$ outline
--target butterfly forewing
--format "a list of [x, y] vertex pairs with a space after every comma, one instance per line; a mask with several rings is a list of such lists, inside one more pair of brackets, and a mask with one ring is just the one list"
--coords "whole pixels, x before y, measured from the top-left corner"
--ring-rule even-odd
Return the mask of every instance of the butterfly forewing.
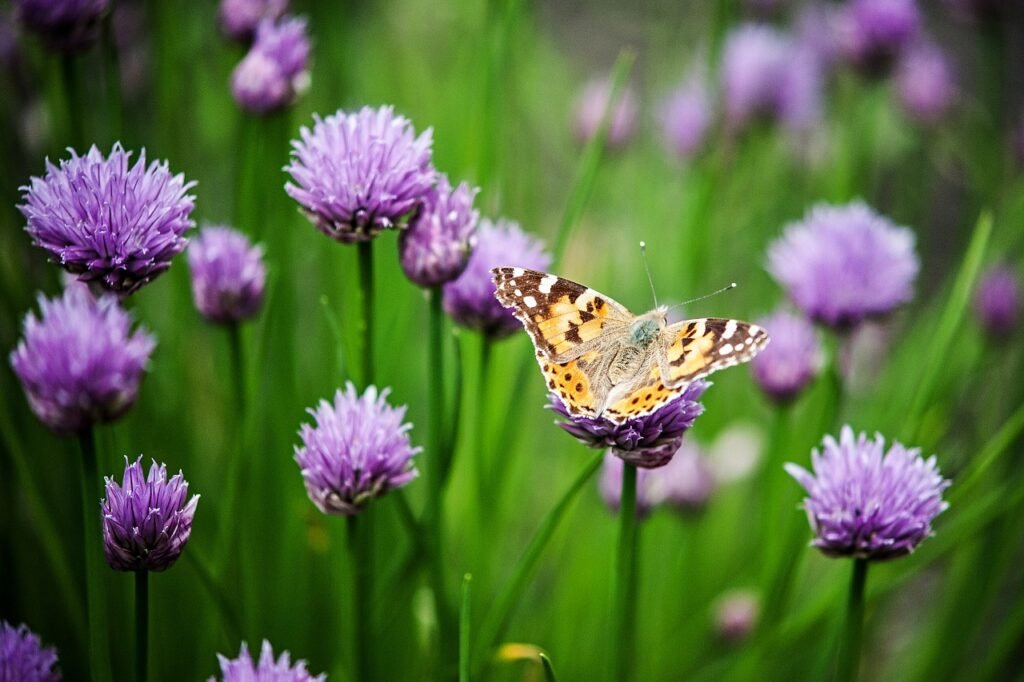
[[704, 318], [684, 321], [670, 326], [664, 331], [668, 341], [662, 369], [665, 375], [665, 382], [670, 386], [684, 385], [723, 368], [749, 361], [767, 345], [769, 338], [764, 329], [756, 325], [736, 320], [721, 318]]

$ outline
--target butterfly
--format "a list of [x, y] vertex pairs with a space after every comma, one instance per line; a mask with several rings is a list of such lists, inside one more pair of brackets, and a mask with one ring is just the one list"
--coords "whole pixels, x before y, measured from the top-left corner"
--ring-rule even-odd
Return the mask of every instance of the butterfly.
[[571, 416], [603, 418], [617, 424], [654, 412], [683, 393], [688, 384], [715, 371], [749, 361], [769, 344], [768, 332], [756, 325], [732, 319], [702, 318], [667, 324], [668, 307], [660, 306], [638, 317], [614, 300], [590, 288], [559, 276], [517, 267], [500, 267], [490, 270], [496, 286], [496, 298], [521, 321], [536, 347], [536, 356], [550, 391], [558, 396]]

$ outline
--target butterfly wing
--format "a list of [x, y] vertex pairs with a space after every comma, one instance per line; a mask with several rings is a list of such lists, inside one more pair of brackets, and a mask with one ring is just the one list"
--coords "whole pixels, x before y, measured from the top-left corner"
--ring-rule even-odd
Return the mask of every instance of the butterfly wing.
[[667, 386], [682, 386], [721, 369], [749, 361], [768, 345], [769, 336], [762, 327], [741, 321], [721, 318], [703, 318], [680, 322], [665, 329], [666, 349], [660, 362], [662, 375]]
[[604, 408], [601, 416], [617, 424], [652, 413], [656, 411], [682, 394], [686, 388], [685, 384], [672, 387], [666, 386], [662, 379], [662, 373], [659, 364], [655, 363], [641, 376], [636, 379], [622, 392], [617, 390], [609, 405]]

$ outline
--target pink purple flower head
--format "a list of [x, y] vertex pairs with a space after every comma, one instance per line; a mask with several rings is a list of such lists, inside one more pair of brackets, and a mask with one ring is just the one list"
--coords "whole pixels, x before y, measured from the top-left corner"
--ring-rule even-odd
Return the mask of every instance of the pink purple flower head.
[[[591, 80], [585, 85], [576, 102], [575, 115], [576, 135], [584, 143], [596, 135], [608, 106], [612, 88], [611, 81], [603, 77]], [[631, 139], [636, 130], [639, 113], [639, 104], [635, 93], [629, 87], [623, 87], [617, 100], [609, 114], [606, 144], [612, 148], [622, 147]]]
[[843, 29], [840, 37], [843, 52], [847, 59], [868, 75], [883, 75], [887, 73], [902, 53], [913, 41], [919, 32], [921, 19], [915, 0], [850, 0], [844, 11]]
[[912, 299], [913, 287], [919, 267], [914, 234], [910, 229], [898, 226], [860, 201], [844, 205], [820, 204], [810, 209], [801, 221], [788, 225], [783, 235], [769, 246], [767, 270], [786, 290], [791, 300], [810, 318], [838, 329], [848, 329], [867, 318], [884, 315]]
[[417, 136], [409, 120], [394, 113], [391, 106], [376, 109], [365, 107], [354, 114], [340, 111], [326, 118], [315, 117], [313, 129], [303, 127], [300, 132], [301, 139], [293, 141], [292, 160], [286, 168], [294, 182], [287, 183], [285, 189], [312, 222], [325, 234], [346, 244], [370, 240], [383, 230], [404, 227], [404, 221], [418, 209], [435, 182], [436, 174], [431, 161], [432, 134], [430, 129]]
[[[264, 639], [258, 662], [253, 660], [245, 642], [242, 643], [238, 658], [230, 659], [218, 653], [218, 660], [221, 668], [222, 682], [324, 682], [327, 674], [312, 675], [307, 671], [305, 660], [297, 660], [293, 666], [290, 660], [289, 652], [285, 651], [275, 660], [271, 644]], [[211, 677], [209, 682], [217, 682], [215, 677]]]
[[84, 281], [96, 282], [108, 290], [122, 294], [131, 293], [170, 267], [171, 259], [185, 248], [187, 241], [183, 234], [195, 225], [190, 218], [195, 198], [187, 193], [196, 183], [184, 181], [182, 174], [172, 175], [166, 162], [154, 161], [147, 166], [144, 149], [134, 164], [130, 163], [131, 152], [126, 152], [118, 142], [106, 159], [94, 145], [84, 157], [70, 150], [71, 159], [61, 161], [59, 167], [47, 161], [45, 178], [33, 177], [29, 186], [21, 187], [23, 202], [18, 208], [27, 220], [27, 231], [36, 245], [46, 250], [61, 265]]
[[[698, 511], [704, 507], [714, 488], [714, 481], [709, 467], [703, 457], [699, 445], [687, 438], [679, 438], [679, 446], [666, 465], [656, 468], [638, 468], [637, 487], [637, 517], [646, 517], [655, 508], [663, 505], [685, 512]], [[604, 460], [599, 485], [601, 497], [610, 509], [617, 512], [621, 497], [622, 475], [625, 460], [609, 448]]]
[[126, 456], [122, 484], [118, 485], [112, 477], [105, 477], [106, 497], [101, 504], [103, 527], [104, 552], [111, 569], [123, 571], [164, 571], [175, 563], [189, 539], [199, 495], [188, 498], [188, 485], [181, 472], [168, 479], [165, 465], [152, 461], [148, 474], [144, 476], [141, 455], [130, 464]]
[[109, 0], [13, 0], [19, 19], [27, 27], [37, 34], [53, 49], [65, 51], [73, 51], [87, 48], [95, 42], [99, 35], [100, 20], [109, 7]]
[[729, 642], [737, 642], [746, 638], [756, 626], [760, 615], [760, 601], [756, 592], [751, 590], [739, 589], [724, 593], [717, 601], [714, 608], [714, 622], [716, 634], [723, 639]]
[[814, 326], [807, 318], [784, 309], [780, 309], [772, 314], [759, 320], [758, 324], [770, 331], [772, 343], [751, 362], [751, 369], [755, 380], [761, 389], [774, 401], [784, 404], [793, 401], [816, 377], [824, 364], [824, 352]]
[[477, 236], [477, 243], [462, 274], [456, 279], [444, 285], [443, 303], [446, 313], [460, 325], [480, 332], [492, 339], [499, 339], [511, 335], [522, 327], [510, 309], [505, 309], [495, 297], [496, 290], [490, 270], [500, 266], [512, 266], [544, 271], [550, 266], [551, 256], [545, 251], [542, 241], [523, 231], [516, 222], [503, 219], [493, 222], [485, 218], [481, 220]]
[[309, 78], [308, 64], [311, 48], [306, 32], [306, 19], [299, 17], [291, 17], [278, 20], [264, 18], [257, 26], [254, 43], [247, 54], [234, 70], [231, 77], [232, 94], [241, 108], [253, 114], [265, 114], [290, 106], [300, 94], [309, 87]]
[[253, 36], [260, 22], [265, 19], [276, 20], [283, 16], [288, 6], [288, 0], [221, 0], [219, 11], [219, 17], [221, 28], [230, 38], [240, 41], [249, 41]]
[[666, 465], [680, 448], [683, 435], [693, 424], [705, 408], [699, 401], [704, 392], [712, 384], [703, 380], [697, 380], [688, 385], [682, 394], [656, 411], [621, 423], [616, 423], [602, 417], [593, 418], [570, 415], [560, 399], [555, 394], [550, 394], [548, 407], [562, 418], [555, 423], [586, 446], [602, 449], [611, 447], [613, 454], [640, 468], [656, 468]]
[[322, 400], [317, 407], [307, 410], [316, 420], [316, 425], [303, 424], [299, 432], [303, 445], [295, 447], [295, 460], [299, 465], [310, 500], [325, 514], [355, 515], [368, 503], [395, 488], [404, 486], [419, 475], [412, 458], [422, 449], [411, 445], [408, 433], [412, 425], [404, 422], [406, 407], [392, 407], [386, 402], [389, 389], [379, 391], [372, 385], [360, 396], [350, 382], [343, 391], [339, 389], [335, 394], [333, 402]]
[[811, 544], [828, 556], [881, 560], [899, 557], [912, 552], [932, 531], [931, 523], [948, 505], [942, 498], [942, 493], [950, 484], [938, 471], [935, 456], [923, 460], [918, 449], [909, 449], [894, 441], [886, 452], [884, 439], [879, 433], [871, 440], [865, 433], [855, 434], [849, 426], [843, 426], [838, 443], [831, 435], [824, 438], [822, 449], [811, 452], [813, 473], [791, 463], [784, 467], [807, 491], [804, 506], [815, 537]]
[[659, 121], [664, 139], [676, 156], [682, 159], [689, 159], [696, 155], [705, 145], [714, 115], [711, 93], [708, 85], [702, 73], [695, 73], [672, 91], [662, 105], [659, 112]]
[[50, 299], [39, 296], [40, 316], [30, 312], [24, 318], [22, 339], [10, 356], [11, 365], [21, 383], [33, 412], [51, 430], [64, 434], [79, 432], [97, 423], [112, 421], [127, 411], [135, 403], [140, 382], [155, 344], [153, 337], [143, 330], [131, 331], [131, 317], [119, 307], [115, 297], [108, 295], [94, 297], [85, 285], [71, 282], [61, 297]]
[[43, 647], [38, 636], [27, 628], [24, 624], [15, 627], [6, 621], [0, 620], [0, 682], [59, 682], [61, 676], [55, 668], [57, 661], [57, 653], [53, 647]]
[[458, 278], [466, 268], [476, 240], [476, 229], [480, 213], [472, 206], [479, 189], [470, 187], [465, 181], [453, 189], [443, 173], [438, 179], [437, 185], [428, 192], [420, 210], [400, 236], [399, 245], [400, 263], [407, 277], [421, 287], [432, 287], [441, 285]]
[[921, 42], [908, 49], [898, 64], [896, 72], [896, 83], [899, 100], [904, 110], [912, 118], [923, 123], [930, 124], [941, 120], [954, 103], [957, 93], [951, 65], [944, 51], [935, 44]]
[[1020, 284], [1015, 270], [1007, 266], [997, 266], [985, 273], [978, 284], [974, 300], [974, 311], [984, 330], [993, 337], [1007, 337], [1016, 329], [1020, 311]]
[[192, 287], [195, 304], [201, 315], [210, 321], [227, 324], [234, 323], [253, 317], [259, 310], [263, 301], [266, 273], [261, 246], [251, 244], [244, 234], [227, 226], [213, 226], [204, 228], [188, 247], [187, 256], [192, 277]]

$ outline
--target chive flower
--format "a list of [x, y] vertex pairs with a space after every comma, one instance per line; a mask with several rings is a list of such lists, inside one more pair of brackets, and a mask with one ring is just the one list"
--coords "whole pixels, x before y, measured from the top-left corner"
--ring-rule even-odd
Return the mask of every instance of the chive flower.
[[844, 8], [841, 36], [841, 48], [846, 58], [864, 74], [875, 77], [886, 75], [917, 36], [920, 29], [921, 19], [915, 0], [851, 0]]
[[1011, 335], [1017, 326], [1020, 310], [1020, 286], [1016, 272], [1008, 266], [996, 266], [983, 275], [978, 285], [974, 299], [974, 312], [984, 331], [994, 338], [1005, 338]]
[[476, 239], [476, 229], [480, 213], [472, 206], [478, 190], [463, 182], [453, 189], [447, 177], [441, 174], [436, 185], [426, 194], [423, 205], [406, 230], [402, 232], [399, 241], [400, 262], [404, 272], [411, 281], [422, 287], [435, 287], [457, 279], [467, 267]]
[[744, 589], [736, 589], [721, 595], [714, 605], [714, 628], [717, 635], [722, 639], [732, 644], [743, 640], [754, 630], [759, 619], [760, 611], [760, 599], [755, 591]]
[[258, 312], [263, 302], [266, 275], [262, 247], [253, 245], [243, 233], [226, 226], [211, 226], [203, 229], [188, 247], [187, 258], [191, 272], [192, 288], [195, 305], [203, 317], [213, 322], [225, 324], [233, 324], [252, 317]]
[[704, 146], [714, 119], [714, 112], [710, 90], [703, 73], [694, 73], [670, 93], [660, 108], [658, 117], [663, 137], [669, 148], [679, 159], [685, 160], [694, 157]]
[[[698, 445], [690, 439], [682, 437], [679, 447], [666, 464], [657, 468], [637, 468], [637, 518], [646, 518], [656, 507], [665, 506], [681, 512], [695, 512], [703, 509], [715, 486], [714, 479]], [[625, 460], [609, 448], [603, 461], [599, 485], [601, 498], [609, 509], [617, 513], [621, 499], [622, 474]]]
[[817, 377], [824, 364], [824, 351], [815, 329], [807, 317], [781, 309], [757, 321], [759, 325], [770, 331], [772, 343], [751, 362], [751, 370], [756, 383], [769, 398], [780, 404], [791, 403]]
[[59, 682], [61, 675], [55, 668], [57, 661], [57, 654], [55, 648], [42, 646], [40, 638], [23, 624], [14, 627], [6, 621], [0, 619], [0, 679], [4, 682]]
[[252, 39], [260, 22], [265, 19], [275, 20], [281, 18], [288, 9], [288, 0], [221, 0], [218, 13], [220, 25], [224, 33], [232, 39], [246, 43]]
[[[609, 103], [612, 87], [611, 81], [605, 78], [595, 78], [586, 83], [577, 100], [575, 112], [576, 137], [583, 142], [589, 141], [597, 132]], [[609, 148], [619, 148], [628, 143], [635, 133], [639, 116], [639, 104], [635, 93], [628, 87], [623, 87], [609, 114], [606, 143]]]
[[[285, 650], [276, 660], [270, 643], [265, 639], [262, 644], [259, 660], [254, 662], [245, 642], [242, 643], [239, 655], [236, 659], [229, 659], [221, 654], [217, 656], [221, 670], [222, 682], [325, 682], [327, 674], [311, 675], [306, 668], [306, 661], [301, 660], [291, 663], [289, 652]], [[208, 682], [217, 682], [215, 677], [211, 677]]]
[[110, 4], [109, 0], [14, 0], [15, 10], [20, 20], [25, 26], [38, 35], [52, 49], [68, 52], [82, 50], [91, 46], [99, 36], [100, 23]]
[[944, 51], [935, 44], [922, 42], [910, 47], [897, 66], [895, 75], [898, 97], [903, 109], [910, 118], [925, 124], [934, 124], [941, 120], [948, 112], [954, 103], [957, 93], [951, 65]]
[[278, 20], [264, 18], [257, 26], [252, 47], [233, 72], [231, 78], [231, 90], [236, 103], [245, 111], [255, 114], [267, 114], [290, 106], [298, 96], [307, 90], [310, 84], [308, 64], [311, 48], [306, 32], [307, 21], [300, 17], [288, 17]]

